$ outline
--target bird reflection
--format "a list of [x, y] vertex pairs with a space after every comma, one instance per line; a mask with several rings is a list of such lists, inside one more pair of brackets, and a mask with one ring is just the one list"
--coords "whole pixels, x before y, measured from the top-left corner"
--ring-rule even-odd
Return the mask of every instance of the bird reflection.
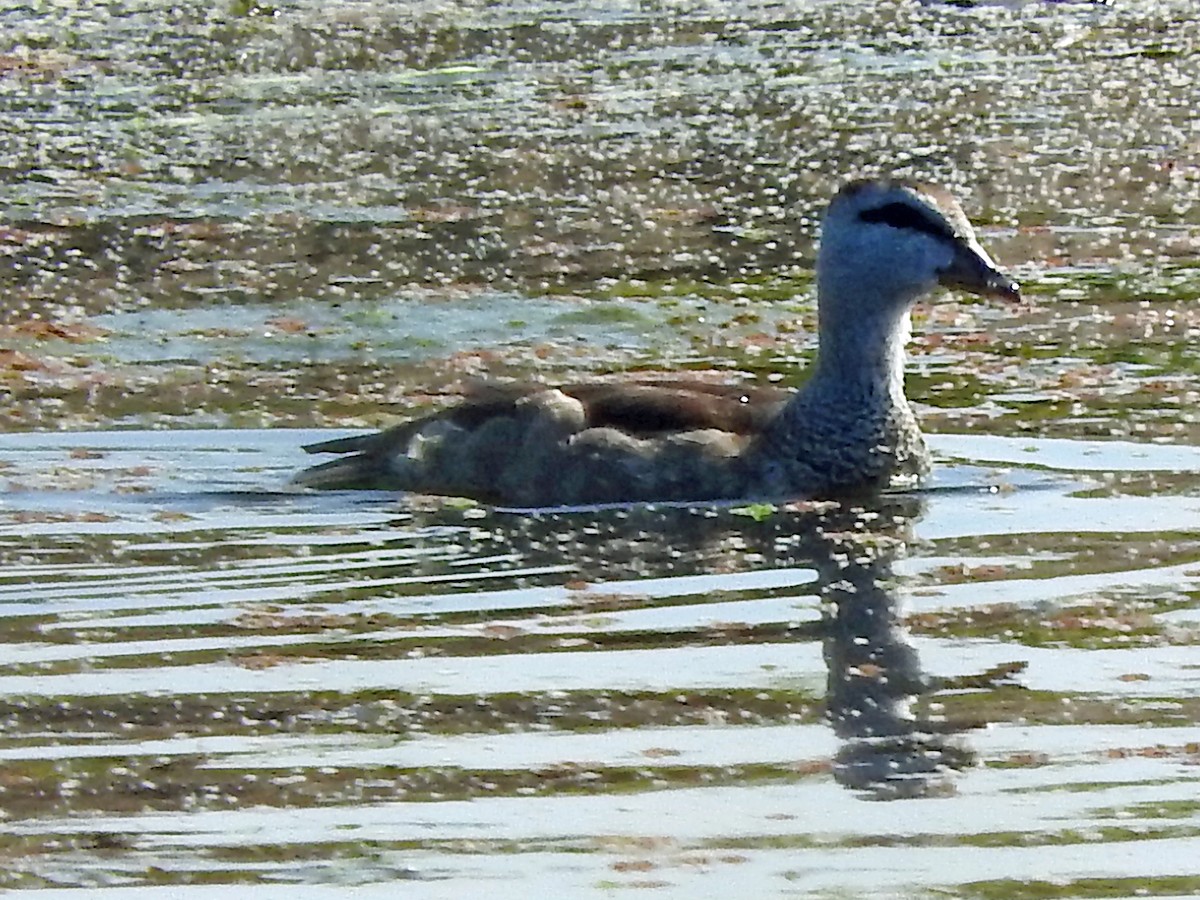
[[907, 640], [898, 598], [891, 588], [891, 563], [904, 544], [896, 540], [863, 540], [861, 534], [826, 534], [830, 553], [819, 558], [825, 629], [824, 654], [828, 666], [827, 717], [842, 744], [833, 762], [835, 780], [849, 788], [867, 791], [878, 800], [943, 794], [953, 789], [951, 773], [974, 764], [974, 754], [947, 725], [916, 713], [917, 701], [941, 686], [923, 672], [916, 649]]
[[[948, 685], [923, 673], [917, 651], [909, 641], [893, 579], [892, 565], [912, 541], [912, 525], [922, 512], [922, 501], [915, 495], [891, 495], [862, 506], [828, 503], [804, 504], [761, 510], [714, 507], [641, 506], [583, 511], [488, 513], [492, 528], [481, 529], [505, 547], [474, 545], [474, 555], [511, 559], [525, 573], [544, 571], [569, 560], [573, 577], [592, 582], [779, 569], [812, 569], [817, 581], [800, 589], [820, 596], [821, 620], [763, 624], [728, 631], [736, 641], [803, 642], [821, 639], [828, 672], [824, 714], [842, 744], [831, 764], [837, 782], [876, 800], [942, 795], [954, 790], [954, 773], [973, 765], [976, 756], [958, 733], [979, 723], [958, 726], [936, 719], [921, 700]], [[699, 622], [693, 632], [681, 629], [672, 636], [682, 644], [694, 639], [710, 643], [714, 632]]]

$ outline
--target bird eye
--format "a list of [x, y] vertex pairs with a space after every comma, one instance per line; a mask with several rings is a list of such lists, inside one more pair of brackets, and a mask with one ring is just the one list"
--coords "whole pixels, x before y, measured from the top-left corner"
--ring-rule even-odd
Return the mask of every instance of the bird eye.
[[910, 205], [904, 203], [892, 202], [885, 205], [864, 210], [859, 213], [859, 219], [864, 222], [884, 224], [895, 228], [913, 230], [944, 239], [953, 239], [955, 236], [951, 228], [943, 222], [937, 221]]

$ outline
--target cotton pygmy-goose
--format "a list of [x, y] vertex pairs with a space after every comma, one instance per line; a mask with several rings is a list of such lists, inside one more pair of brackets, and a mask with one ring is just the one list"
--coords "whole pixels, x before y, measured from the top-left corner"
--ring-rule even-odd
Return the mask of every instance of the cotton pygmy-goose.
[[877, 490], [928, 471], [928, 452], [904, 392], [904, 365], [912, 305], [942, 285], [980, 295], [1019, 300], [1018, 284], [1000, 272], [980, 245], [960, 205], [943, 189], [900, 181], [862, 180], [849, 183], [833, 199], [824, 215], [817, 265], [819, 349], [810, 379], [798, 392], [678, 381], [582, 384], [557, 388], [534, 384], [484, 384], [472, 389], [460, 404], [375, 434], [333, 440], [305, 447], [310, 452], [344, 455], [298, 474], [297, 483], [317, 488], [366, 488], [458, 496], [517, 506], [547, 506], [633, 501], [844, 497]]

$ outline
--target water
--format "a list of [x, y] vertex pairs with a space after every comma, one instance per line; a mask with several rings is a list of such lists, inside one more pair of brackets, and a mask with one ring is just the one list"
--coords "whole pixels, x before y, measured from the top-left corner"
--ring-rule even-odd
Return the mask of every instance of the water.
[[[610, 896], [639, 890], [677, 897], [1168, 897], [1200, 894], [1200, 418], [1200, 290], [1194, 15], [1188, 3], [935, 5], [821, 4], [153, 4], [17, 6], [0, 14], [0, 291], [0, 635], [0, 886], [105, 897], [222, 896], [245, 885], [264, 897]], [[795, 385], [813, 351], [812, 239], [820, 206], [842, 178], [882, 170], [948, 183], [961, 196], [993, 256], [1021, 279], [1030, 303], [1010, 308], [942, 296], [919, 309], [908, 385], [939, 460], [929, 486], [862, 505], [712, 506], [523, 511], [379, 493], [304, 493], [288, 486], [309, 442], [445, 401], [474, 374], [559, 379], [680, 371]]]
[[[2, 670], [6, 843], [21, 856], [8, 877], [13, 886], [213, 885], [225, 883], [382, 886], [401, 881], [419, 896], [456, 896], [478, 884], [515, 897], [542, 884], [581, 894], [653, 882], [681, 892], [740, 890], [892, 896], [938, 887], [981, 897], [1032, 882], [1193, 884], [1196, 797], [1197, 625], [1200, 453], [1189, 447], [983, 438], [934, 439], [944, 461], [929, 489], [858, 509], [799, 504], [756, 519], [735, 506], [529, 513], [417, 503], [381, 493], [302, 494], [286, 488], [310, 432], [283, 430], [12, 434], [0, 440], [11, 488], [0, 506], [6, 648]], [[1158, 479], [1171, 479], [1171, 491], [1145, 496]]]

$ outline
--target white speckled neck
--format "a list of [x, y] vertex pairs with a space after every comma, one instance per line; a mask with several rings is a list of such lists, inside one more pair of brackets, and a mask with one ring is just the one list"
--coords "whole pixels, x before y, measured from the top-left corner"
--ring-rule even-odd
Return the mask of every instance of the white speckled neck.
[[880, 303], [868, 314], [855, 316], [827, 290], [822, 296], [818, 355], [811, 388], [860, 397], [887, 397], [904, 404], [903, 384], [907, 342], [911, 334], [911, 321], [907, 303], [899, 302]]

